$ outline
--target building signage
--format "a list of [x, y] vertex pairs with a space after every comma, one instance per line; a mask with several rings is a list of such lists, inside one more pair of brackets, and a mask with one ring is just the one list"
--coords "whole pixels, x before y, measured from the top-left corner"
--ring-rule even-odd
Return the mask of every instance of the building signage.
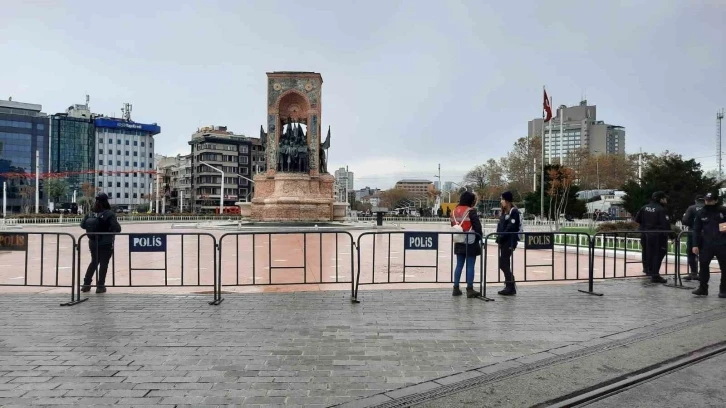
[[28, 247], [28, 234], [24, 233], [0, 233], [0, 251], [27, 251]]
[[160, 133], [160, 127], [155, 124], [146, 124], [130, 122], [125, 121], [116, 119], [104, 118], [98, 118], [94, 120], [95, 126], [101, 128], [115, 128], [132, 129], [141, 130], [152, 134], [156, 134]]
[[526, 233], [525, 236], [525, 249], [541, 250], [542, 249], [554, 249], [554, 234], [550, 233]]
[[404, 250], [438, 250], [438, 232], [404, 232]]
[[167, 238], [166, 234], [129, 234], [129, 252], [165, 252], [167, 247]]

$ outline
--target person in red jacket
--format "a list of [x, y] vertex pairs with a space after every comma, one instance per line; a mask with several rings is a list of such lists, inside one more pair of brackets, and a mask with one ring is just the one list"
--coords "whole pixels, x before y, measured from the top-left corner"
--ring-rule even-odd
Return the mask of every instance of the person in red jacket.
[[454, 253], [456, 256], [456, 265], [454, 273], [454, 281], [453, 296], [460, 296], [463, 294], [459, 287], [461, 275], [465, 264], [466, 267], [467, 298], [475, 298], [480, 296], [480, 292], [474, 290], [473, 284], [474, 282], [476, 258], [481, 255], [482, 251], [481, 244], [481, 238], [483, 234], [482, 226], [475, 207], [477, 200], [476, 195], [470, 192], [466, 191], [461, 194], [459, 202], [457, 206], [451, 214], [451, 226], [460, 225], [463, 231], [472, 233], [464, 236], [464, 242], [456, 242], [454, 245]]

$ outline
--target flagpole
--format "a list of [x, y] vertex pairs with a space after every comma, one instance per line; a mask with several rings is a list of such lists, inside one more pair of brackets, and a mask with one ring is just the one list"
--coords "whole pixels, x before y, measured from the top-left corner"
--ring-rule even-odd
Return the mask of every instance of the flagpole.
[[564, 138], [563, 131], [564, 109], [565, 108], [561, 108], [560, 111], [560, 130], [559, 135], [560, 149], [560, 165], [563, 165], [564, 152], [563, 149], [563, 140]]
[[[544, 179], [545, 153], [544, 136], [545, 120], [544, 122], [545, 116], [545, 112], [543, 108], [543, 119], [541, 133], [541, 155], [542, 155], [540, 164], [541, 168], [541, 176], [540, 185], [541, 193], [540, 218], [544, 219], [544, 184], [545, 186]], [[543, 92], [546, 92], [544, 85], [543, 87]]]
[[[553, 150], [552, 129], [552, 120], [550, 120], [549, 123], [549, 157], [548, 164], [552, 165], [553, 154]], [[550, 107], [554, 106], [553, 105], [553, 99], [550, 95]]]

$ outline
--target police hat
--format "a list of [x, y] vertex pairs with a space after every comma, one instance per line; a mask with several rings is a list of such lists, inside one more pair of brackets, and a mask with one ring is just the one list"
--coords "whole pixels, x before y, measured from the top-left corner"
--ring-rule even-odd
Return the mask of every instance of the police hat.
[[716, 201], [719, 199], [719, 195], [718, 192], [709, 192], [704, 196], [704, 200], [712, 200]]
[[109, 199], [108, 195], [105, 193], [101, 192], [96, 196], [96, 200], [103, 201], [108, 201]]
[[659, 191], [656, 192], [652, 194], [652, 200], [656, 201], [660, 201], [662, 199], [667, 199], [668, 197], [665, 192]]
[[703, 202], [704, 200], [704, 196], [700, 194], [696, 196], [695, 201], [699, 202]]

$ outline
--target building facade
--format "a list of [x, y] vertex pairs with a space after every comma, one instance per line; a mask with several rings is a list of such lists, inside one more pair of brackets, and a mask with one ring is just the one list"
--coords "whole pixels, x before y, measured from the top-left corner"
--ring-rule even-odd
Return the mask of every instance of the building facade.
[[122, 209], [133, 209], [140, 205], [150, 204], [154, 201], [153, 192], [156, 191], [155, 182], [154, 153], [154, 136], [160, 133], [161, 129], [156, 123], [148, 124], [136, 123], [127, 118], [123, 119], [104, 117], [96, 117], [94, 121], [96, 136], [96, 182], [98, 189], [108, 194], [111, 204]]
[[349, 171], [348, 167], [342, 167], [334, 172], [335, 182], [336, 201], [341, 202], [349, 202], [348, 198], [348, 194], [354, 190], [354, 173]]
[[50, 173], [64, 173], [69, 189], [66, 197], [50, 197], [50, 199], [58, 201], [55, 205], [71, 202], [74, 191], [81, 192], [83, 184], [96, 185], [96, 141], [94, 120], [88, 106], [76, 104], [69, 107], [65, 113], [59, 113], [52, 116], [50, 122]]
[[[194, 134], [189, 142], [191, 149], [191, 202], [194, 212], [211, 212], [218, 211], [221, 193], [225, 207], [235, 207], [235, 202], [246, 202], [251, 201], [252, 195], [251, 183], [248, 179], [252, 179], [252, 139], [242, 135], [236, 135], [224, 126], [208, 126], [200, 129]], [[213, 170], [210, 166], [220, 170], [224, 173], [224, 191], [220, 191], [222, 187], [222, 174], [218, 171]]]
[[35, 177], [31, 176], [36, 173], [36, 151], [39, 156], [38, 164], [40, 173], [46, 173], [50, 170], [48, 165], [49, 153], [49, 118], [47, 114], [43, 113], [41, 105], [12, 101], [12, 98], [8, 100], [0, 100], [0, 184], [7, 183], [7, 203], [5, 203], [8, 213], [34, 210], [35, 204], [35, 189], [39, 187], [40, 205], [41, 209], [47, 209], [47, 199], [41, 186], [36, 186]]
[[541, 117], [528, 122], [528, 137], [541, 136], [544, 124], [544, 149], [545, 161], [549, 163], [566, 161], [569, 154], [586, 148], [591, 155], [604, 154], [625, 154], [625, 127], [606, 124], [604, 121], [597, 120], [597, 109], [595, 105], [588, 105], [586, 100], [582, 100], [579, 105], [569, 107], [562, 105], [552, 114], [557, 114], [546, 125]]
[[395, 185], [395, 189], [402, 189], [408, 191], [408, 199], [419, 198], [428, 198], [433, 191], [433, 182], [428, 180], [420, 179], [406, 179], [398, 181]]

